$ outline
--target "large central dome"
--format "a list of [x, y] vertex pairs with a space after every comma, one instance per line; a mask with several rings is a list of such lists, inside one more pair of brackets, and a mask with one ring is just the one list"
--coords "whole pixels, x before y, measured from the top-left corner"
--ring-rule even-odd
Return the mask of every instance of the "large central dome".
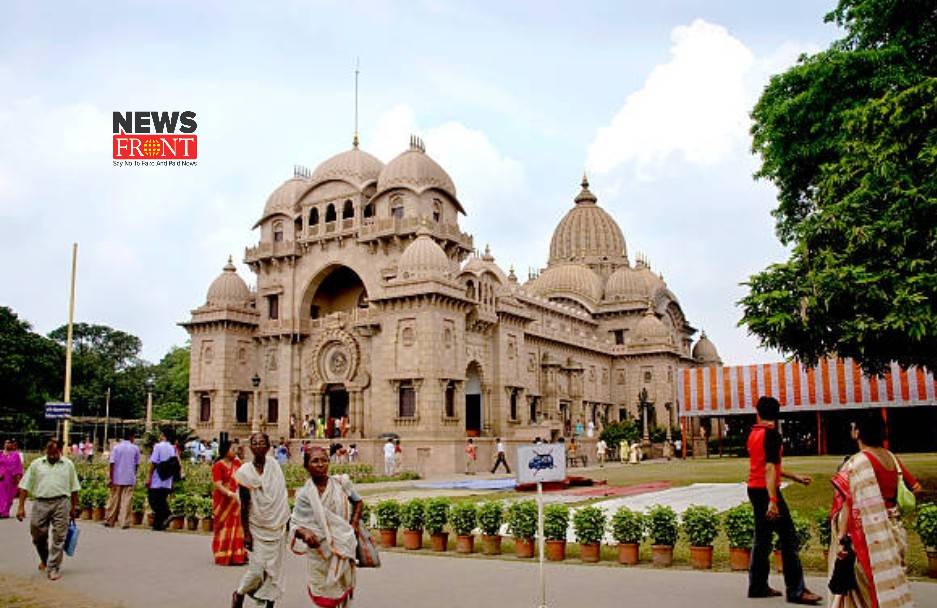
[[384, 166], [380, 160], [359, 148], [356, 143], [353, 148], [330, 158], [320, 164], [313, 173], [310, 181], [314, 185], [333, 180], [339, 180], [347, 182], [359, 188], [376, 181]]
[[627, 264], [627, 255], [625, 242], [622, 232], [616, 222], [607, 212], [597, 205], [597, 198], [588, 188], [588, 180], [583, 176], [582, 189], [575, 199], [575, 205], [560, 222], [555, 230], [551, 240], [548, 265], [573, 262], [588, 264]]

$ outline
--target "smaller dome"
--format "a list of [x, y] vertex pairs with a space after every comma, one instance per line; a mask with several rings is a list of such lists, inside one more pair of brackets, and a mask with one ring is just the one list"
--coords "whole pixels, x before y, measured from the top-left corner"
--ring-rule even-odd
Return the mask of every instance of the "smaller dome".
[[223, 271], [211, 284], [207, 293], [207, 304], [218, 306], [233, 305], [242, 306], [247, 304], [251, 297], [251, 293], [247, 285], [237, 272], [230, 256], [228, 262], [224, 267]]
[[628, 266], [620, 267], [608, 278], [605, 289], [605, 297], [610, 300], [646, 300], [653, 297], [659, 290], [666, 287], [662, 279], [653, 273], [645, 263], [639, 261], [634, 269]]
[[260, 225], [263, 221], [276, 214], [283, 214], [293, 218], [294, 212], [294, 207], [299, 198], [310, 184], [307, 178], [300, 176], [295, 176], [287, 180], [271, 193], [266, 202], [262, 216], [255, 225], [255, 228]]
[[398, 278], [409, 278], [425, 276], [445, 276], [450, 270], [449, 260], [442, 248], [429, 236], [429, 231], [422, 225], [417, 237], [404, 251], [398, 264]]
[[317, 166], [312, 175], [310, 185], [315, 186], [327, 181], [338, 180], [345, 181], [360, 189], [369, 183], [376, 181], [384, 166], [380, 160], [354, 145], [352, 149], [345, 151], [326, 160]]
[[692, 356], [698, 363], [707, 364], [712, 364], [721, 365], [722, 361], [713, 342], [709, 340], [704, 330], [699, 339], [692, 349]]
[[[450, 176], [438, 163], [426, 154], [424, 144], [419, 138], [411, 137], [410, 148], [389, 162], [380, 173], [378, 178], [377, 191], [378, 195], [393, 188], [402, 187], [408, 188], [420, 193], [429, 189], [437, 189], [446, 193], [455, 200], [456, 196], [456, 188]], [[456, 199], [456, 204], [461, 212], [465, 212]]]
[[487, 272], [489, 272], [496, 276], [501, 283], [505, 283], [510, 279], [495, 262], [495, 258], [491, 255], [489, 246], [486, 245], [485, 252], [482, 256], [473, 255], [462, 269], [462, 272], [470, 272], [479, 276]]
[[545, 269], [537, 279], [528, 284], [535, 294], [545, 297], [549, 297], [554, 295], [573, 294], [587, 299], [593, 302], [597, 302], [602, 299], [603, 287], [602, 282], [598, 275], [588, 267], [576, 264], [556, 264]]
[[658, 318], [651, 305], [649, 305], [642, 318], [637, 324], [632, 332], [631, 345], [637, 347], [655, 345], [671, 345], [671, 336], [670, 332], [663, 322]]

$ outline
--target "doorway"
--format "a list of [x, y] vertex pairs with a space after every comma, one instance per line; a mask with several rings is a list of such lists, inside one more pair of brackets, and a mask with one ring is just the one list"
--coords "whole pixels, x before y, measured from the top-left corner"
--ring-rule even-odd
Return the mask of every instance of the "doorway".
[[482, 400], [480, 375], [477, 363], [474, 362], [470, 364], [466, 374], [465, 405], [465, 427], [466, 435], [470, 437], [477, 437], [481, 435], [482, 425]]
[[348, 415], [348, 394], [343, 385], [330, 385], [327, 389], [325, 395], [325, 412], [328, 419], [340, 419]]

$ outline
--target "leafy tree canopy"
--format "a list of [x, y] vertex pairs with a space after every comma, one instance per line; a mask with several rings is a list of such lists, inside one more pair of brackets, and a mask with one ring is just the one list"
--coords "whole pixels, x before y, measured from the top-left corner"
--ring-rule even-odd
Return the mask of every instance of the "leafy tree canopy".
[[801, 57], [797, 65], [772, 78], [753, 110], [753, 149], [763, 161], [756, 176], [772, 181], [778, 187], [777, 235], [791, 250], [790, 258], [749, 278], [749, 294], [740, 301], [744, 312], [742, 321], [765, 345], [786, 351], [809, 363], [829, 354], [855, 358], [869, 372], [881, 372], [890, 362], [937, 367], [937, 161], [937, 5], [931, 0], [844, 0], [825, 18], [845, 28], [846, 36], [821, 53]]
[[188, 400], [190, 347], [172, 347], [157, 365], [151, 367], [154, 379], [154, 418], [161, 420], [186, 420], [188, 412]]
[[34, 429], [44, 413], [44, 403], [49, 400], [61, 399], [64, 385], [64, 351], [53, 341], [33, 332], [29, 323], [20, 319], [14, 311], [7, 307], [0, 307], [0, 417], [13, 428]]

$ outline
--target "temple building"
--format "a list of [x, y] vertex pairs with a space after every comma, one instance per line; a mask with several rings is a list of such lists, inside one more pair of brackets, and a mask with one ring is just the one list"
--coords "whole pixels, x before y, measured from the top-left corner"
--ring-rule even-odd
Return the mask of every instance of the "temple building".
[[554, 231], [545, 268], [522, 283], [511, 268], [506, 272], [487, 247], [478, 255], [473, 237], [460, 230], [459, 217], [471, 211], [470, 201], [461, 201], [451, 176], [428, 155], [420, 138], [412, 137], [408, 148], [386, 165], [357, 146], [328, 159], [311, 172], [302, 168], [270, 194], [256, 224], [259, 242], [245, 251], [244, 260], [254, 274], [255, 289], [250, 289], [229, 261], [208, 289], [206, 300], [183, 325], [191, 336], [189, 423], [203, 437], [226, 431], [237, 437], [262, 427], [276, 437], [298, 436], [304, 418], [347, 418], [348, 436], [365, 446], [393, 433], [426, 452], [416, 458], [435, 458], [430, 451], [444, 452], [451, 461], [466, 436], [501, 437], [513, 441], [569, 436], [580, 425], [596, 425], [630, 416], [652, 427], [676, 426], [677, 369], [722, 364], [714, 344], [687, 322], [677, 298], [644, 258], [630, 259], [622, 230], [591, 192], [586, 178]]

